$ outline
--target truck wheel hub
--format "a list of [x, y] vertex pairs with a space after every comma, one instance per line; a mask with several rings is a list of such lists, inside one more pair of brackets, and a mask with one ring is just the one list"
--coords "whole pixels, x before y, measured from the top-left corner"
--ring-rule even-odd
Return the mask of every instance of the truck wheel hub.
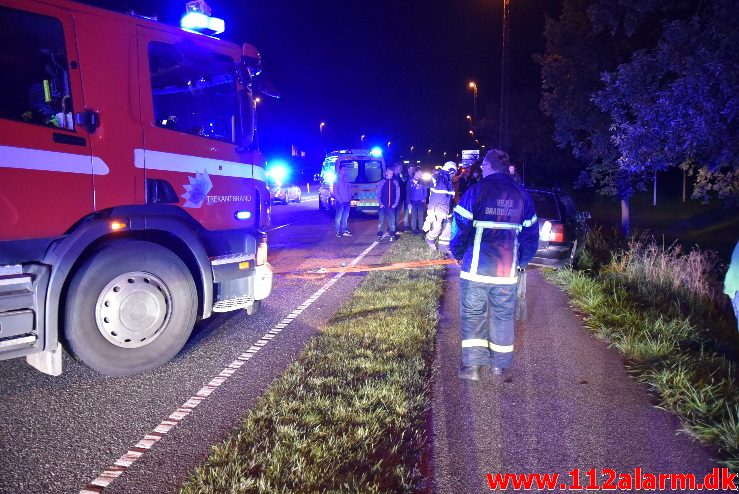
[[149, 273], [141, 272], [130, 272], [119, 275], [106, 285], [99, 296], [96, 306], [96, 320], [99, 332], [111, 343], [122, 348], [138, 348], [148, 344], [158, 337], [170, 318], [172, 306], [171, 294], [161, 279]]

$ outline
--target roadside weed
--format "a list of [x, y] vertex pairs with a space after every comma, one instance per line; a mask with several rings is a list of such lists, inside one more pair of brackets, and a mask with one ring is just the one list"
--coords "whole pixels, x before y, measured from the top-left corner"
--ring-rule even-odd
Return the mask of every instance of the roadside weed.
[[[735, 470], [739, 465], [739, 387], [736, 383], [735, 364], [721, 353], [721, 349], [736, 348], [736, 329], [727, 328], [726, 305], [719, 292], [720, 269], [714, 255], [693, 251], [686, 254], [677, 246], [663, 247], [642, 238], [631, 241], [626, 249], [612, 256], [611, 261], [597, 266], [589, 261], [587, 270], [576, 271], [569, 269], [545, 272], [546, 277], [564, 288], [570, 295], [572, 305], [583, 314], [585, 326], [629, 358], [627, 367], [637, 380], [650, 386], [658, 395], [659, 407], [677, 413], [682, 419], [685, 432], [701, 441], [713, 444], [719, 451], [723, 465]], [[603, 252], [594, 252], [585, 259], [605, 259]], [[603, 248], [606, 242], [596, 238], [595, 244]]]

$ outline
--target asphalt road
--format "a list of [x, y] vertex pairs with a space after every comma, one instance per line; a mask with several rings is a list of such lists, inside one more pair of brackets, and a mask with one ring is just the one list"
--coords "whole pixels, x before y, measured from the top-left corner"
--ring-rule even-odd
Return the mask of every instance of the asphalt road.
[[[346, 275], [339, 279], [295, 318], [288, 316], [325, 285], [330, 278], [312, 280], [276, 278], [272, 295], [264, 302], [260, 314], [249, 317], [243, 311], [220, 315], [197, 324], [191, 339], [175, 359], [161, 368], [136, 376], [115, 379], [101, 376], [64, 354], [62, 376], [48, 377], [27, 366], [23, 359], [0, 361], [0, 493], [78, 493], [130, 450], [251, 347], [259, 350], [240, 368], [140, 457], [102, 492], [109, 493], [172, 493], [186, 479], [189, 472], [204, 461], [212, 445], [222, 441], [267, 387], [293, 361], [313, 335], [325, 323], [361, 280], [361, 276]], [[276, 271], [321, 268], [352, 261], [373, 243], [375, 221], [370, 217], [350, 219], [350, 228], [357, 234], [351, 238], [335, 238], [332, 219], [317, 211], [317, 202], [307, 198], [302, 204], [275, 205], [269, 236], [269, 259]], [[388, 244], [377, 244], [361, 262], [378, 262]], [[293, 321], [275, 336], [259, 340], [288, 317]]]
[[[585, 473], [596, 468], [597, 483], [602, 485], [608, 476], [601, 475], [604, 468], [632, 475], [638, 467], [645, 473], [694, 473], [701, 479], [718, 465], [711, 460], [712, 452], [680, 432], [680, 422], [676, 416], [656, 408], [646, 388], [629, 376], [619, 353], [591, 335], [569, 306], [566, 294], [543, 279], [540, 272], [530, 269], [527, 290], [529, 320], [517, 323], [513, 370], [502, 376], [493, 376], [487, 369], [479, 382], [469, 383], [458, 380], [461, 349], [459, 333], [459, 267], [453, 266], [447, 270], [447, 281], [437, 342], [436, 377], [433, 392], [433, 489], [440, 494], [491, 492], [485, 474], [560, 474], [560, 483], [571, 485], [570, 472], [578, 468], [580, 485], [586, 487], [589, 480]], [[695, 492], [666, 490], [660, 492]]]

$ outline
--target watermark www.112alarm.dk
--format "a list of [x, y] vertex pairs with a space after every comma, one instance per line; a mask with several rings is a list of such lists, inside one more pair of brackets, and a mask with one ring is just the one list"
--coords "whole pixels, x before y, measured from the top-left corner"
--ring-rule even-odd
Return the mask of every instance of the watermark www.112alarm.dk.
[[506, 489], [552, 491], [657, 491], [689, 490], [729, 492], [738, 490], [736, 483], [736, 473], [732, 473], [726, 468], [713, 468], [711, 472], [702, 476], [691, 473], [650, 473], [637, 468], [629, 472], [619, 472], [610, 468], [582, 470], [576, 467], [566, 475], [555, 474], [529, 473], [525, 474], [505, 473], [485, 474], [490, 490]]

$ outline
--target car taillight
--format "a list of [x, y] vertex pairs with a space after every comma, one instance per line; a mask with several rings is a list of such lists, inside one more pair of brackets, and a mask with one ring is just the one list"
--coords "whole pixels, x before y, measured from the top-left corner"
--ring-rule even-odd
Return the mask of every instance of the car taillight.
[[549, 237], [549, 242], [554, 242], [561, 243], [565, 241], [564, 229], [564, 225], [560, 223], [561, 224], [552, 224], [552, 228]]
[[542, 240], [551, 242], [560, 243], [566, 242], [565, 241], [564, 225], [560, 223], [552, 223], [549, 221], [545, 221], [541, 228], [540, 232], [540, 236]]
[[266, 238], [260, 240], [258, 245], [255, 259], [256, 265], [263, 265], [267, 263], [267, 256], [268, 250]]

